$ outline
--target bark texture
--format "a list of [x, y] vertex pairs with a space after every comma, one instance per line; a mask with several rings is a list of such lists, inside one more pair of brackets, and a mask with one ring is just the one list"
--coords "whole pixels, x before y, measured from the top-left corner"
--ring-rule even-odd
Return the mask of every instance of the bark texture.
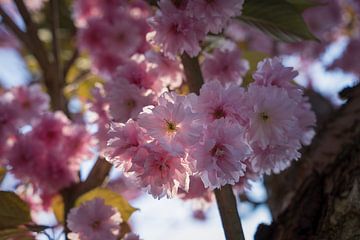
[[[300, 239], [333, 240], [338, 239], [351, 240], [360, 239], [360, 109], [360, 85], [356, 87], [343, 91], [343, 96], [348, 98], [347, 102], [335, 113], [319, 131], [312, 144], [309, 148], [305, 149], [301, 160], [288, 170], [283, 173], [268, 180], [270, 194], [269, 204], [276, 218], [270, 226], [260, 225], [255, 238], [258, 240], [279, 239], [283, 240], [287, 239], [295, 240]], [[273, 197], [278, 193], [284, 199], [277, 199]]]

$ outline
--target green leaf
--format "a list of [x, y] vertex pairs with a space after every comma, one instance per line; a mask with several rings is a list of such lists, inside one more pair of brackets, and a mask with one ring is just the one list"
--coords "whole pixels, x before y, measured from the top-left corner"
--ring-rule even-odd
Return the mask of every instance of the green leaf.
[[103, 198], [105, 202], [105, 204], [117, 208], [120, 213], [123, 220], [127, 221], [133, 212], [134, 212], [138, 209], [131, 206], [127, 201], [127, 200], [117, 193], [105, 188], [98, 187], [86, 193], [79, 197], [76, 201], [75, 206], [79, 206], [83, 203], [93, 199], [96, 198]]
[[25, 224], [31, 221], [30, 210], [28, 205], [18, 196], [13, 192], [0, 191], [0, 229], [14, 228], [20, 225]]
[[28, 230], [24, 228], [12, 228], [8, 229], [0, 230], [0, 240], [18, 239], [25, 240], [34, 240], [34, 238]]
[[244, 4], [242, 15], [238, 19], [257, 28], [277, 40], [288, 42], [298, 42], [304, 40], [317, 40], [317, 38], [310, 32], [301, 15], [301, 14], [296, 7], [285, 0], [246, 0]]
[[286, 1], [294, 6], [298, 11], [302, 13], [304, 11], [309, 8], [314, 7], [321, 5], [320, 3], [317, 3], [313, 1], [309, 0], [286, 0]]

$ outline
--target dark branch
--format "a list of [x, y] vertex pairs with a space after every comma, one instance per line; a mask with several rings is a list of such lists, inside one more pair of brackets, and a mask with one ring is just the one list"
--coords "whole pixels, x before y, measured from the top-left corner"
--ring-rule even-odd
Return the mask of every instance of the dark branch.
[[23, 20], [25, 24], [26, 28], [26, 34], [31, 41], [31, 45], [32, 43], [34, 45], [33, 49], [30, 49], [32, 53], [36, 58], [39, 63], [39, 64], [43, 71], [46, 71], [50, 63], [49, 62], [48, 56], [46, 50], [38, 36], [38, 31], [37, 27], [33, 21], [32, 20], [31, 15], [23, 1], [24, 0], [14, 0], [14, 1]]

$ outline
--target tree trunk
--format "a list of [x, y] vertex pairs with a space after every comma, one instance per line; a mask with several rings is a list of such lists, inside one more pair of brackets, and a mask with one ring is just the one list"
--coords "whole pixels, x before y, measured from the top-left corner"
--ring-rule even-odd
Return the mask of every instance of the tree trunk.
[[[360, 239], [360, 110], [360, 84], [356, 87], [342, 92], [348, 100], [321, 129], [310, 147], [304, 150], [303, 158], [287, 171], [271, 179], [270, 184], [270, 205], [276, 213], [281, 212], [270, 226], [264, 225], [259, 226], [255, 239], [260, 240], [276, 239], [281, 240], [313, 239], [320, 240], [351, 240]], [[280, 204], [276, 204], [273, 197], [278, 189], [282, 189], [283, 197]]]

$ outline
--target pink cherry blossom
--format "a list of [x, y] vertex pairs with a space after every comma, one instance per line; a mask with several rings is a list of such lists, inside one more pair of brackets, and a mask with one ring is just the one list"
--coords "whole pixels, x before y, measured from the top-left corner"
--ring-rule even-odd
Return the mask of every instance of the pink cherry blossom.
[[75, 167], [79, 166], [79, 165], [83, 160], [87, 160], [91, 159], [94, 155], [94, 149], [95, 144], [95, 140], [83, 125], [77, 124], [72, 124], [64, 127], [63, 131], [64, 137], [64, 141], [65, 141], [63, 149], [64, 153], [67, 153], [72, 159], [70, 164], [75, 164]]
[[44, 142], [35, 138], [30, 134], [18, 137], [18, 140], [11, 149], [8, 154], [8, 160], [11, 167], [11, 172], [19, 179], [23, 181], [32, 183], [35, 188], [47, 194], [54, 194], [59, 190], [70, 185], [72, 183], [77, 179], [76, 171], [69, 168], [66, 154], [61, 153], [60, 148], [56, 149], [48, 149]]
[[96, 52], [91, 55], [92, 63], [92, 71], [93, 71], [98, 74], [106, 76], [110, 76], [115, 72], [117, 68], [125, 62], [123, 58], [123, 57], [117, 55], [109, 52]]
[[70, 123], [67, 117], [61, 112], [56, 112], [55, 114], [51, 113], [44, 114], [38, 121], [34, 127], [32, 133], [33, 137], [40, 140], [46, 144], [46, 146], [51, 147], [57, 146], [63, 139], [64, 135], [63, 134], [63, 130], [66, 125]]
[[261, 176], [259, 168], [255, 168], [253, 163], [255, 154], [253, 151], [252, 154], [242, 162], [246, 165], [246, 170], [244, 175], [240, 177], [239, 181], [234, 185], [234, 190], [238, 191], [238, 192], [242, 193], [246, 190], [251, 190], [251, 181], [258, 181]]
[[139, 125], [145, 129], [149, 135], [156, 139], [163, 148], [172, 153], [183, 155], [184, 153], [184, 149], [189, 147], [197, 143], [201, 136], [201, 126], [198, 121], [198, 115], [192, 112], [191, 108], [186, 105], [186, 97], [180, 96], [175, 93], [170, 93], [166, 92], [160, 96], [158, 106], [145, 108], [139, 116]]
[[102, 12], [99, 6], [99, 2], [101, 2], [101, 0], [76, 0], [75, 2], [74, 0], [73, 11], [73, 17], [75, 21], [76, 26], [79, 27], [85, 27], [89, 18], [96, 16], [101, 16]]
[[114, 19], [111, 19], [107, 22], [109, 29], [108, 35], [105, 37], [106, 41], [106, 46], [105, 50], [110, 51], [117, 51], [115, 53], [124, 58], [128, 57], [134, 54], [139, 49], [142, 42], [142, 37], [141, 26], [139, 27], [136, 21], [135, 21], [127, 15], [120, 12], [111, 17]]
[[303, 97], [302, 102], [299, 103], [295, 111], [295, 115], [299, 122], [299, 126], [301, 130], [301, 143], [304, 145], [310, 145], [311, 141], [315, 134], [315, 132], [314, 128], [316, 124], [316, 118], [315, 114], [311, 109], [311, 105], [308, 101], [308, 98]]
[[7, 157], [8, 163], [11, 167], [11, 171], [17, 178], [22, 179], [30, 179], [35, 180], [31, 178], [36, 173], [32, 172], [36, 169], [43, 169], [43, 165], [38, 164], [45, 161], [46, 157], [46, 151], [43, 151], [45, 147], [43, 143], [39, 141], [28, 136], [24, 136], [19, 138], [9, 152]]
[[155, 84], [157, 81], [156, 77], [153, 73], [148, 71], [148, 67], [146, 63], [147, 62], [141, 61], [143, 62], [128, 61], [117, 69], [116, 73], [114, 75], [113, 80], [116, 81], [116, 79], [126, 79], [128, 82], [137, 86], [140, 88], [148, 89], [155, 88], [154, 90], [156, 89]]
[[180, 188], [179, 194], [178, 194], [181, 199], [186, 200], [195, 199], [202, 200], [209, 203], [213, 201], [214, 201], [214, 195], [212, 191], [206, 188], [205, 188], [204, 184], [199, 176], [190, 176], [190, 181], [189, 188], [187, 192], [183, 191]]
[[124, 124], [122, 123], [116, 123], [112, 124], [109, 133], [108, 138], [109, 136], [108, 146], [105, 151], [106, 159], [117, 167], [121, 167], [124, 171], [128, 172], [132, 164], [131, 160], [137, 153], [140, 148], [150, 140], [149, 136], [145, 135], [145, 131], [139, 127], [137, 122], [130, 119]]
[[196, 168], [203, 182], [205, 187], [209, 187], [211, 189], [218, 188], [226, 184], [234, 184], [239, 181], [239, 178], [244, 175], [246, 165], [242, 162], [249, 156], [250, 150], [244, 139], [244, 130], [239, 124], [230, 122], [224, 119], [220, 119], [213, 122], [208, 125], [204, 135], [204, 139], [194, 150], [191, 154], [191, 158], [196, 161]]
[[165, 1], [161, 0], [159, 4], [161, 11], [159, 10], [154, 17], [150, 19], [149, 23], [155, 31], [154, 42], [161, 46], [166, 56], [173, 58], [175, 58], [176, 54], [181, 54], [185, 52], [193, 57], [199, 53], [201, 49], [198, 43], [205, 37], [206, 31], [204, 23], [203, 23], [192, 17], [185, 11], [173, 5], [171, 1]]
[[240, 85], [241, 84], [246, 73], [249, 69], [249, 64], [247, 60], [241, 59], [241, 54], [240, 50], [236, 49], [232, 50], [225, 50], [217, 49], [211, 54], [207, 55], [202, 65], [202, 70], [205, 80], [206, 81], [217, 80], [224, 84], [233, 82]]
[[97, 131], [95, 135], [97, 139], [99, 147], [100, 152], [101, 151], [105, 148], [107, 140], [107, 134], [109, 130], [110, 126], [109, 105], [105, 98], [105, 94], [104, 90], [101, 85], [97, 85], [92, 91], [93, 100], [87, 104], [87, 107], [92, 114], [91, 116], [90, 114], [89, 122], [97, 125]]
[[133, 200], [139, 198], [142, 194], [141, 190], [138, 186], [136, 180], [136, 176], [127, 174], [128, 175], [121, 174], [120, 176], [114, 177], [116, 178], [110, 180], [106, 187], [115, 192], [119, 194], [128, 200]]
[[163, 86], [172, 90], [180, 87], [183, 81], [184, 76], [182, 66], [178, 59], [172, 59], [168, 58], [159, 52], [149, 51], [144, 54], [146, 58], [152, 65], [151, 70], [152, 74], [156, 76], [157, 79], [163, 83]]
[[301, 132], [298, 127], [296, 117], [294, 116], [297, 103], [292, 99], [289, 96], [285, 89], [272, 86], [265, 87], [263, 86], [251, 85], [248, 89], [245, 99], [246, 99], [245, 105], [246, 109], [244, 113], [247, 123], [247, 135], [250, 143], [257, 142], [261, 148], [265, 148], [270, 144], [275, 144], [287, 142], [292, 136], [297, 135]]
[[100, 21], [97, 19], [90, 19], [86, 28], [81, 28], [79, 29], [78, 38], [78, 44], [81, 49], [87, 50], [92, 52], [93, 54], [95, 50], [97, 52], [102, 50], [99, 49], [104, 49], [109, 46], [106, 46], [106, 39], [104, 36], [108, 35], [110, 31], [110, 26], [104, 21]]
[[68, 236], [72, 239], [85, 240], [98, 240], [102, 239], [113, 240], [117, 240], [120, 232], [120, 224], [122, 221], [120, 214], [116, 208], [106, 205], [103, 199], [99, 198], [94, 199], [84, 203], [80, 206], [72, 209], [69, 213], [67, 221], [69, 229], [73, 232]]
[[16, 132], [16, 128], [18, 116], [19, 113], [16, 110], [13, 105], [13, 101], [6, 96], [2, 95], [0, 95], [0, 134], [1, 138], [9, 137], [9, 136], [14, 134]]
[[269, 145], [265, 148], [264, 148], [256, 143], [252, 144], [253, 154], [251, 161], [251, 168], [257, 172], [261, 174], [265, 173], [267, 174], [271, 174], [271, 172], [278, 173], [283, 170], [290, 166], [291, 161], [297, 159], [302, 155], [297, 151], [302, 147], [298, 141], [293, 140], [286, 143], [275, 145]]
[[40, 85], [33, 85], [28, 87], [24, 86], [15, 87], [10, 91], [14, 99], [14, 106], [19, 115], [23, 122], [29, 122], [29, 120], [39, 117], [43, 113], [49, 110], [49, 104], [50, 100], [49, 96], [42, 91]]
[[105, 84], [105, 88], [110, 108], [110, 113], [114, 120], [121, 122], [126, 122], [129, 118], [136, 119], [144, 106], [151, 105], [153, 102], [153, 97], [146, 92], [140, 89], [134, 85], [129, 83], [125, 80], [121, 81], [119, 78], [117, 81], [110, 81]]
[[253, 75], [254, 80], [254, 84], [265, 86], [275, 86], [286, 89], [291, 90], [295, 88], [293, 81], [298, 74], [292, 67], [285, 67], [281, 62], [281, 58], [275, 58], [271, 59], [266, 59], [258, 63], [257, 70]]
[[226, 118], [231, 119], [236, 122], [238, 121], [242, 122], [242, 118], [240, 112], [244, 94], [244, 90], [238, 86], [234, 85], [225, 86], [221, 85], [219, 81], [211, 81], [204, 84], [200, 90], [200, 94], [197, 100], [193, 105], [194, 111], [200, 114], [202, 118], [206, 122], [211, 122], [217, 119]]
[[202, 19], [206, 24], [207, 31], [209, 31], [216, 34], [221, 32], [223, 28], [228, 22], [231, 17], [237, 16], [241, 14], [242, 7], [244, 0], [215, 0], [211, 1], [203, 0], [193, 0], [189, 1], [188, 8], [190, 12], [194, 15], [194, 17]]
[[142, 154], [137, 154], [133, 161], [136, 166], [142, 166], [142, 172], [138, 171], [137, 175], [140, 185], [144, 188], [155, 198], [159, 199], [165, 196], [169, 198], [173, 197], [177, 194], [179, 187], [187, 192], [189, 185], [189, 177], [192, 173], [190, 169], [189, 164], [186, 159], [171, 155], [155, 142], [154, 142], [147, 145], [146, 150], [142, 151]]

